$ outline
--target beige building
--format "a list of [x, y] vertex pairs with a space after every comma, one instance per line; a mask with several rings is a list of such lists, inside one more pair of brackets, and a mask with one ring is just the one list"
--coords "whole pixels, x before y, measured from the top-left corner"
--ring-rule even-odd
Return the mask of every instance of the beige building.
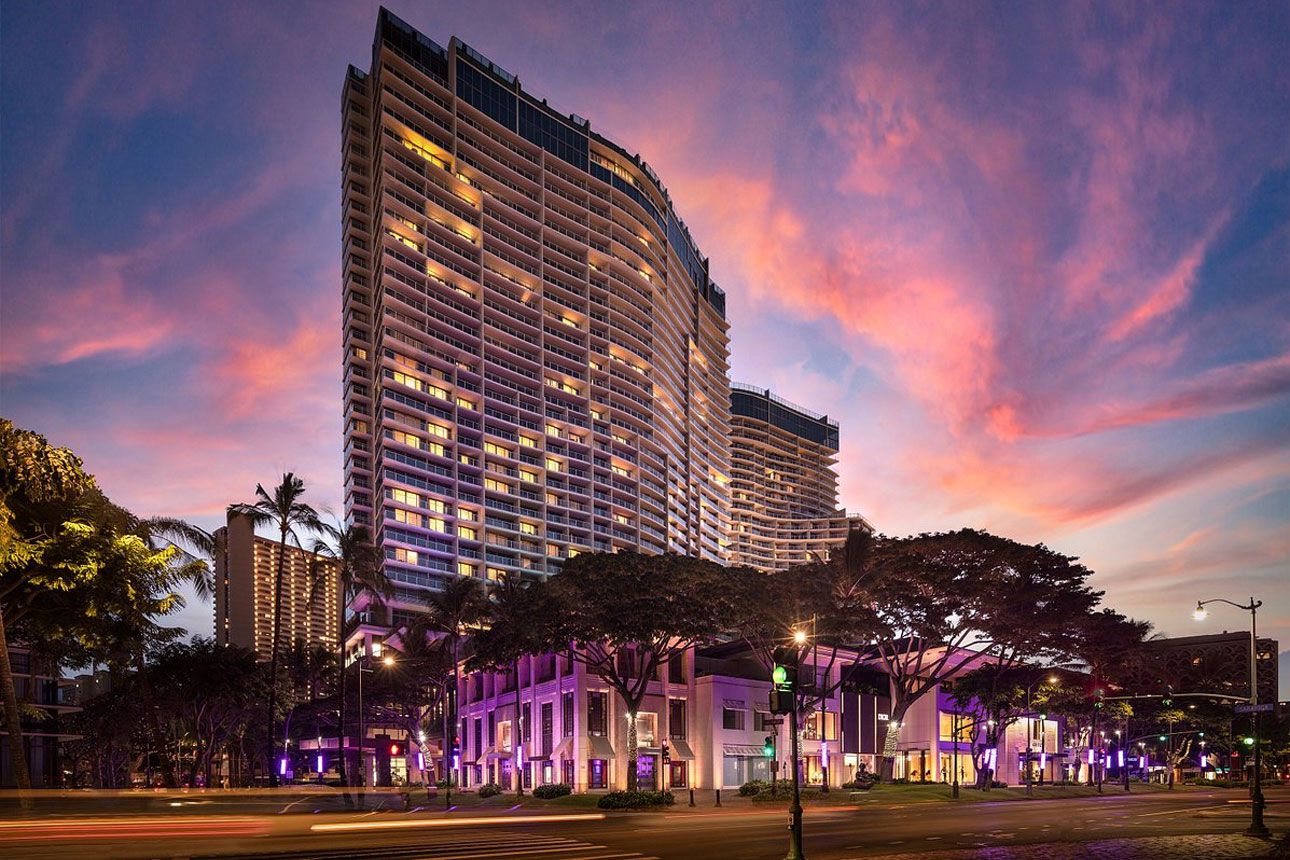
[[[227, 526], [216, 531], [217, 545], [225, 549], [216, 555], [215, 635], [217, 643], [254, 649], [261, 659], [269, 659], [273, 629], [273, 595], [279, 552], [279, 542], [256, 535], [249, 518], [230, 514]], [[314, 579], [313, 570], [316, 562], [330, 566], [312, 553], [289, 545], [284, 565], [281, 598], [281, 648], [300, 640], [308, 644], [336, 648], [339, 622], [338, 584], [333, 574], [321, 579], [311, 602]]]
[[864, 517], [838, 509], [836, 464], [839, 447], [837, 422], [786, 401], [767, 390], [735, 382], [731, 388], [731, 528], [728, 549], [729, 563], [769, 570], [782, 569], [828, 555], [830, 550], [844, 543], [851, 529], [872, 529]]
[[468, 576], [491, 579], [516, 571], [537, 576], [557, 573], [564, 560], [582, 551], [672, 551], [722, 561], [728, 526], [728, 339], [724, 297], [659, 178], [640, 157], [595, 132], [588, 120], [556, 110], [524, 89], [516, 77], [455, 38], [442, 47], [386, 10], [380, 11], [370, 69], [348, 68], [342, 95], [345, 512], [347, 521], [371, 525], [397, 590], [386, 611], [354, 607], [376, 632], [404, 619], [449, 578]]

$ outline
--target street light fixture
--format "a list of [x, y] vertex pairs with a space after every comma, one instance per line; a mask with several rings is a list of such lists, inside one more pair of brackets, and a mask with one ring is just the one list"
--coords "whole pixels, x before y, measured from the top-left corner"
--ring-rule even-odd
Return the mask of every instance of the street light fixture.
[[1249, 703], [1251, 707], [1251, 739], [1253, 747], [1253, 771], [1251, 801], [1251, 823], [1245, 834], [1260, 837], [1268, 837], [1270, 833], [1263, 820], [1266, 805], [1261, 786], [1261, 766], [1260, 745], [1257, 740], [1259, 728], [1257, 673], [1257, 610], [1263, 603], [1251, 597], [1247, 605], [1220, 598], [1198, 601], [1192, 616], [1199, 622], [1207, 617], [1205, 606], [1210, 603], [1224, 603], [1244, 611], [1249, 611], [1251, 616], [1250, 639], [1250, 674]]

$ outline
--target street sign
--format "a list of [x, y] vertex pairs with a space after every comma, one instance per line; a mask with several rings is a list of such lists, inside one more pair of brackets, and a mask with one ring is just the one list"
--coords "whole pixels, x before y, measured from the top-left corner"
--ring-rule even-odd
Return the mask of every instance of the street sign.
[[1275, 709], [1275, 703], [1269, 702], [1268, 703], [1250, 704], [1238, 704], [1234, 706], [1234, 713], [1243, 714], [1260, 712], [1273, 712]]
[[762, 720], [763, 726], [773, 727], [777, 727], [782, 725], [784, 721], [783, 718], [767, 718]]

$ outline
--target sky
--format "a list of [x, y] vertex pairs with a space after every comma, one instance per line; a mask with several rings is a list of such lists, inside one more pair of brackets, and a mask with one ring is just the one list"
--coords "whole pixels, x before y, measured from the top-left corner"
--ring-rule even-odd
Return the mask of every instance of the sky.
[[[890, 535], [975, 526], [1080, 557], [1111, 605], [1172, 635], [1247, 629], [1244, 614], [1220, 607], [1201, 625], [1189, 618], [1197, 598], [1263, 599], [1259, 630], [1282, 641], [1282, 690], [1290, 673], [1290, 57], [1290, 6], [1284, 3], [1197, 4], [963, 3], [393, 3], [391, 10], [441, 44], [455, 35], [518, 76], [526, 88], [646, 159], [660, 176], [728, 295], [733, 379], [754, 383], [841, 422], [841, 501]], [[112, 498], [142, 515], [168, 514], [216, 526], [224, 508], [291, 469], [305, 477], [314, 504], [340, 513], [340, 91], [346, 64], [368, 67], [376, 4], [3, 2], [0, 41], [0, 413], [78, 451]], [[209, 633], [211, 609], [192, 603], [182, 617], [191, 630]]]

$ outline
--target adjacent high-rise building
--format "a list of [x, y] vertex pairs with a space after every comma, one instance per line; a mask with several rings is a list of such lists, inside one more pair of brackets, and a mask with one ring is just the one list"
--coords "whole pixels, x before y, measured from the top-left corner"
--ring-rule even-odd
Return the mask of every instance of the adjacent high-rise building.
[[564, 560], [582, 551], [675, 551], [721, 561], [727, 535], [729, 450], [728, 334], [722, 294], [658, 177], [638, 156], [593, 131], [587, 119], [559, 112], [524, 90], [516, 77], [455, 38], [442, 47], [384, 9], [379, 14], [370, 70], [348, 69], [342, 95], [345, 512], [349, 522], [370, 524], [398, 589], [387, 610], [364, 616], [376, 628], [397, 624], [448, 578], [556, 573]]
[[[254, 650], [262, 660], [270, 658], [273, 629], [273, 598], [280, 547], [278, 541], [256, 536], [251, 519], [230, 513], [227, 526], [216, 530], [215, 581], [215, 640], [217, 644], [240, 646]], [[284, 562], [281, 601], [280, 648], [300, 642], [309, 647], [317, 646], [336, 647], [339, 633], [339, 589], [332, 562], [297, 547], [288, 546]]]
[[732, 564], [747, 565], [766, 570], [782, 569], [819, 558], [826, 558], [830, 550], [844, 543], [851, 529], [871, 529], [863, 517], [838, 509], [836, 464], [839, 447], [839, 428], [836, 422], [784, 400], [765, 389], [734, 382], [730, 392], [731, 420], [731, 525], [728, 560]]

